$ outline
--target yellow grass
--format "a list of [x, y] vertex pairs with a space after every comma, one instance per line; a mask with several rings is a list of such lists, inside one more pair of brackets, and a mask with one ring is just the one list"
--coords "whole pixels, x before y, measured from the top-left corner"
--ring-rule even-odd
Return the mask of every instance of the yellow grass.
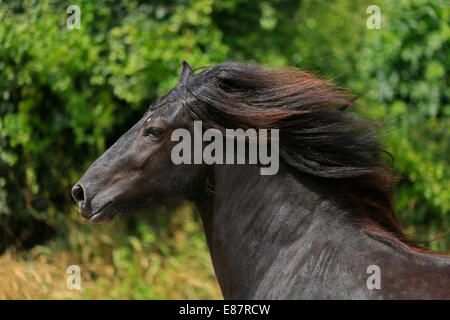
[[[136, 235], [127, 234], [119, 223], [101, 227], [88, 226], [89, 233], [75, 229], [68, 236], [71, 247], [57, 250], [55, 245], [37, 246], [27, 252], [13, 253], [9, 251], [0, 256], [0, 299], [218, 299], [222, 298], [214, 273], [210, 258], [200, 224], [192, 219], [192, 211], [187, 207], [175, 214], [166, 227], [168, 232], [156, 233], [151, 229]], [[81, 272], [81, 290], [68, 289], [66, 269], [71, 265], [79, 265]]]

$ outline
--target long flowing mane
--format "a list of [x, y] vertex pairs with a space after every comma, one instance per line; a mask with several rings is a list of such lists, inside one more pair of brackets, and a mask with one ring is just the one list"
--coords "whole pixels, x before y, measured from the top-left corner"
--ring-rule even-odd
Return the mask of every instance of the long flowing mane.
[[319, 79], [306, 72], [293, 68], [275, 68], [252, 64], [227, 62], [214, 66], [205, 68], [199, 73], [191, 77], [185, 84], [186, 90], [202, 103], [189, 103], [189, 111], [194, 119], [199, 119], [213, 126], [231, 128], [256, 128], [279, 129], [280, 139], [280, 157], [291, 169], [326, 181], [326, 185], [335, 186], [334, 190], [342, 196], [342, 201], [350, 206], [366, 231], [376, 234], [380, 232], [389, 238], [398, 240], [412, 248], [419, 248], [402, 232], [395, 215], [393, 202], [392, 177], [392, 168], [387, 164], [386, 155], [391, 156], [381, 146], [377, 133], [380, 127], [377, 123], [363, 119], [351, 112], [344, 110], [350, 105], [354, 103], [358, 97], [329, 81]]

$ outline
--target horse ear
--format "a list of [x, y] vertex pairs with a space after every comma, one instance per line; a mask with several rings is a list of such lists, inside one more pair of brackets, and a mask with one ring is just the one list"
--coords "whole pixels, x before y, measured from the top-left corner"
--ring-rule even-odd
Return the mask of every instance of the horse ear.
[[188, 80], [188, 78], [192, 76], [193, 72], [193, 71], [190, 65], [184, 60], [182, 60], [182, 68], [179, 82], [183, 84]]

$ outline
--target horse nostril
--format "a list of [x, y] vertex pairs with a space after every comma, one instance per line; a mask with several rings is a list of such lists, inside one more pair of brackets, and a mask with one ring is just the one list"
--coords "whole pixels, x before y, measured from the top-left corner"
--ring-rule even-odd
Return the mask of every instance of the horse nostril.
[[72, 196], [77, 203], [83, 202], [85, 199], [84, 190], [81, 185], [77, 184], [72, 189]]

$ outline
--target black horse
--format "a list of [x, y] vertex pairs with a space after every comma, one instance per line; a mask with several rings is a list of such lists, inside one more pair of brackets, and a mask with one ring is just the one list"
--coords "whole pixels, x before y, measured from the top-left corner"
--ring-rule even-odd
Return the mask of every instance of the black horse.
[[[391, 185], [392, 172], [386, 164], [386, 153], [381, 147], [376, 134], [378, 126], [344, 109], [357, 99], [346, 90], [293, 68], [279, 69], [244, 63], [228, 62], [196, 71], [183, 61], [179, 84], [150, 107], [143, 117], [92, 165], [71, 191], [82, 216], [94, 223], [110, 221], [117, 213], [126, 212], [174, 197], [194, 201], [201, 215], [214, 267], [224, 298], [249, 299], [450, 299], [450, 257], [422, 250], [401, 231], [394, 214]], [[227, 129], [279, 129], [279, 171], [274, 175], [260, 175], [260, 164], [173, 164], [171, 151], [177, 143], [170, 137], [175, 129], [183, 128], [193, 133], [195, 120], [202, 121], [203, 130], [214, 128], [223, 132]]]

